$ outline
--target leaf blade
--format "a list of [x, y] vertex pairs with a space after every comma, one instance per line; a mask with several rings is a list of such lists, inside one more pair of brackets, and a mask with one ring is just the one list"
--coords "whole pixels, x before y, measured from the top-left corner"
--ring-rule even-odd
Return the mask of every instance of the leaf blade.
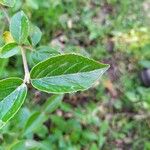
[[4, 45], [0, 51], [0, 58], [8, 58], [12, 56], [17, 54], [19, 52], [19, 48], [17, 44], [15, 43], [9, 43], [5, 45]]
[[23, 83], [22, 79], [18, 78], [7, 78], [9, 79], [1, 80], [0, 83], [0, 123], [1, 121], [0, 128], [1, 128], [16, 114], [22, 105], [25, 99], [27, 92], [27, 86]]
[[65, 93], [67, 93], [85, 90], [91, 87], [95, 81], [97, 81], [101, 76], [109, 67], [109, 65], [102, 64], [95, 61], [86, 57], [80, 56], [82, 55], [70, 54], [66, 54], [64, 55], [59, 55], [46, 60], [36, 65], [31, 71], [31, 82], [33, 86], [39, 90], [50, 93], [60, 94]]
[[30, 55], [30, 62], [35, 65], [40, 62], [49, 58], [50, 57], [52, 57], [61, 53], [59, 52], [56, 50], [55, 50], [48, 46], [41, 46], [37, 48], [37, 50], [31, 52]]
[[21, 12], [18, 12], [12, 17], [10, 22], [10, 26], [9, 28], [12, 36], [15, 41], [19, 44], [21, 44], [26, 41], [27, 38], [29, 34], [29, 22], [28, 18], [23, 11], [19, 11]]
[[43, 106], [43, 111], [46, 113], [51, 113], [57, 109], [61, 103], [63, 99], [63, 95], [54, 95], [49, 98], [47, 100]]
[[40, 41], [42, 36], [42, 33], [40, 29], [36, 26], [32, 24], [30, 26], [30, 32], [29, 36], [31, 41], [32, 46], [36, 46]]
[[24, 133], [25, 135], [29, 133], [31, 133], [38, 129], [47, 119], [47, 115], [46, 117], [45, 113], [42, 113], [38, 111], [36, 112], [35, 112], [32, 114], [31, 115], [28, 119], [25, 125], [24, 129]]

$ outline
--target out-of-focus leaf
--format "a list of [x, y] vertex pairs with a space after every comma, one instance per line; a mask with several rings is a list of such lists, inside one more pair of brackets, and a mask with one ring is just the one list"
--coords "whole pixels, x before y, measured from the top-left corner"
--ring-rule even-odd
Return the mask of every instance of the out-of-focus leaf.
[[24, 129], [24, 133], [25, 135], [29, 133], [32, 133], [36, 130], [42, 125], [44, 121], [46, 121], [47, 118], [45, 114], [40, 112], [36, 112], [32, 114], [27, 121]]
[[98, 137], [97, 136], [95, 133], [87, 130], [88, 131], [83, 131], [82, 134], [83, 138], [89, 141], [93, 141], [97, 140]]
[[36, 26], [32, 24], [30, 26], [30, 30], [29, 35], [31, 43], [33, 46], [36, 46], [39, 42], [41, 40], [42, 34], [41, 30]]
[[45, 104], [44, 105], [42, 110], [47, 113], [51, 113], [56, 110], [61, 103], [63, 98], [63, 95], [54, 95], [52, 96], [48, 99], [47, 100]]
[[22, 107], [16, 115], [15, 115], [14, 119], [14, 123], [17, 124], [15, 127], [23, 128], [21, 127], [25, 126], [25, 124], [28, 118], [30, 117], [31, 113], [29, 109], [27, 108], [29, 107], [23, 107], [23, 109]]
[[11, 150], [42, 150], [40, 149], [44, 150], [48, 150], [48, 148], [47, 148], [41, 143], [34, 140], [23, 140], [25, 141], [20, 141], [13, 145], [10, 149]]
[[1, 59], [0, 57], [0, 78], [3, 74], [4, 76], [4, 70], [8, 62], [8, 59]]
[[98, 146], [96, 145], [98, 144], [93, 143], [91, 146], [90, 150], [99, 150]]
[[46, 60], [46, 59], [59, 54], [61, 53], [59, 52], [56, 50], [55, 50], [48, 46], [39, 46], [41, 47], [37, 48], [37, 50], [32, 52], [30, 55], [30, 59], [33, 65], [34, 64], [35, 65], [40, 62]]
[[34, 9], [38, 9], [39, 8], [39, 4], [37, 0], [27, 0], [27, 4], [30, 8]]
[[9, 43], [14, 43], [15, 42], [10, 32], [9, 31], [5, 31], [3, 34], [3, 38], [6, 44]]
[[137, 94], [133, 91], [129, 91], [125, 93], [126, 96], [128, 100], [132, 101], [130, 102], [135, 102], [139, 101], [139, 98]]
[[140, 66], [142, 66], [144, 68], [150, 68], [150, 61], [148, 60], [142, 60], [139, 62]]
[[105, 121], [100, 124], [100, 129], [98, 139], [98, 143], [100, 150], [102, 148], [103, 144], [104, 144], [106, 139], [105, 135], [108, 130], [109, 130], [109, 126], [108, 121]]

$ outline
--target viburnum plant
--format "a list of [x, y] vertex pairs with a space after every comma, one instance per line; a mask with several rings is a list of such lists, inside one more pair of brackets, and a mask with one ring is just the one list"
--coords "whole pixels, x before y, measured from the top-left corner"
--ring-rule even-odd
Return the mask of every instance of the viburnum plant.
[[[5, 7], [13, 7], [15, 1], [11, 0], [0, 0], [1, 8], [5, 15], [5, 16], [9, 23], [9, 31], [5, 31], [3, 35], [5, 42], [4, 46], [0, 50], [0, 58], [8, 58], [21, 52], [23, 63], [25, 76], [24, 74], [24, 81], [20, 78], [16, 77], [7, 78], [0, 81], [0, 128], [2, 128], [18, 111], [24, 102], [27, 94], [27, 87], [30, 82], [32, 86], [40, 91], [49, 93], [58, 94], [68, 93], [85, 90], [91, 87], [102, 75], [109, 67], [109, 65], [100, 63], [96, 61], [78, 54], [58, 54], [45, 56], [49, 58], [44, 59], [41, 54], [45, 52], [38, 50], [36, 52], [37, 47], [36, 47], [39, 42], [41, 38], [42, 33], [41, 33], [40, 29], [31, 23], [26, 15], [23, 11], [19, 11], [10, 18], [6, 11]], [[34, 59], [35, 65], [29, 72], [28, 64], [26, 56], [26, 51], [29, 49], [33, 49], [35, 50], [30, 52], [30, 56]]]

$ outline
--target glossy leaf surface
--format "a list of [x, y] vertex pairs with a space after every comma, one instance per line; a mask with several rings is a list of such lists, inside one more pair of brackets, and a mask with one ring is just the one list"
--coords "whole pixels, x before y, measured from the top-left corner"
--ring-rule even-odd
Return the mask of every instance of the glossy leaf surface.
[[29, 22], [28, 18], [23, 11], [21, 11], [17, 13], [11, 18], [10, 25], [10, 31], [13, 38], [17, 43], [21, 44], [26, 41], [27, 38], [29, 34]]
[[19, 52], [19, 48], [16, 43], [9, 43], [5, 45], [0, 51], [0, 58], [8, 58], [18, 53]]
[[31, 82], [33, 86], [39, 90], [50, 93], [65, 93], [74, 92], [82, 90], [85, 90], [92, 86], [102, 75], [109, 67], [109, 65], [103, 64], [100, 63], [88, 58], [84, 57], [80, 55], [72, 54], [64, 54], [66, 55], [61, 55], [53, 57], [50, 58], [36, 65], [31, 71]]
[[22, 105], [25, 99], [27, 92], [27, 86], [24, 84], [23, 83], [22, 79], [18, 78], [7, 78], [9, 79], [1, 80], [0, 83], [0, 128], [6, 124], [6, 122], [10, 120], [18, 111]]

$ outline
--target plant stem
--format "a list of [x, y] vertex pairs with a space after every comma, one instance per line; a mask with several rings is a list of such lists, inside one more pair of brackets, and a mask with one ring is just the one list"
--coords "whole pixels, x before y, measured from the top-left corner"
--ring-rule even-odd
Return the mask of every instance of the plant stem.
[[28, 83], [29, 85], [30, 81], [30, 74], [28, 66], [26, 57], [25, 50], [22, 46], [20, 46], [21, 50], [23, 63], [25, 75], [24, 79], [24, 83]]
[[8, 15], [7, 11], [2, 5], [0, 8], [1, 8], [9, 24], [10, 24], [10, 19]]
[[24, 46], [25, 49], [29, 49], [30, 51], [34, 51], [33, 47], [31, 46]]
[[[22, 57], [24, 69], [25, 74], [24, 79], [24, 83], [25, 83], [29, 84], [30, 82], [30, 74], [28, 66], [26, 57], [25, 50], [23, 46], [20, 46], [21, 51], [22, 55]], [[0, 7], [2, 10], [9, 24], [10, 24], [10, 19], [6, 9], [4, 8], [6, 7], [1, 6]]]

